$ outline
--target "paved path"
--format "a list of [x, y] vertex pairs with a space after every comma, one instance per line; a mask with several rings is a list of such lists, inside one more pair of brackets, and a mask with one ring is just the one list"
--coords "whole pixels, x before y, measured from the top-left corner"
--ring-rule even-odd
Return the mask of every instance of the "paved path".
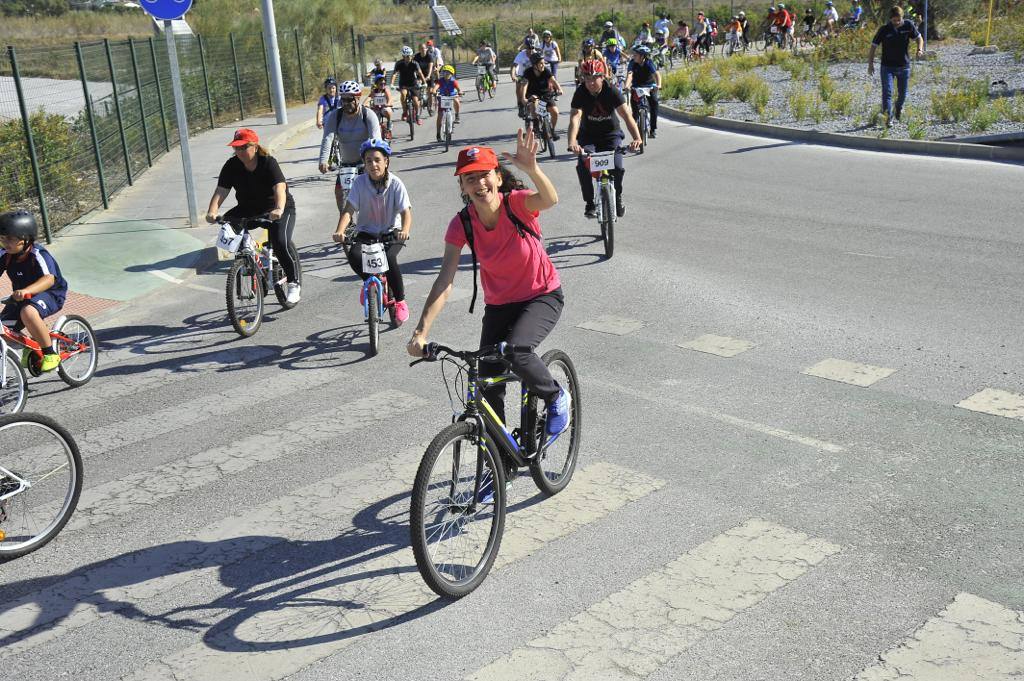
[[[603, 262], [595, 223], [584, 219], [570, 158], [542, 161], [562, 199], [542, 220], [549, 251], [562, 273], [568, 304], [546, 347], [564, 347], [579, 367], [584, 390], [585, 430], [579, 470], [565, 493], [542, 501], [528, 477], [517, 480], [498, 566], [480, 590], [458, 603], [441, 603], [422, 585], [408, 547], [408, 490], [425, 444], [451, 417], [438, 366], [407, 367], [406, 329], [384, 333], [382, 354], [369, 360], [354, 278], [328, 237], [336, 218], [330, 184], [315, 173], [313, 131], [279, 153], [296, 195], [305, 277], [301, 305], [272, 315], [254, 339], [238, 339], [224, 318], [223, 266], [135, 299], [106, 318], [100, 373], [88, 387], [70, 391], [52, 377], [34, 383], [29, 408], [58, 416], [78, 437], [87, 463], [87, 485], [71, 527], [31, 558], [4, 565], [0, 597], [0, 659], [24, 681], [70, 676], [103, 679], [816, 679], [1010, 679], [1024, 674], [1020, 455], [1024, 442], [1020, 293], [1024, 239], [992, 196], [1015, 197], [1024, 169], [970, 162], [869, 154], [763, 140], [665, 123], [647, 154], [627, 158], [626, 202], [614, 259]], [[394, 168], [410, 188], [416, 225], [402, 260], [414, 318], [438, 268], [443, 230], [460, 205], [451, 152], [400, 139]], [[468, 104], [458, 139], [509, 149], [515, 126], [507, 83], [496, 101]], [[468, 318], [469, 273], [462, 273], [434, 335], [453, 344], [474, 344], [480, 317]]]

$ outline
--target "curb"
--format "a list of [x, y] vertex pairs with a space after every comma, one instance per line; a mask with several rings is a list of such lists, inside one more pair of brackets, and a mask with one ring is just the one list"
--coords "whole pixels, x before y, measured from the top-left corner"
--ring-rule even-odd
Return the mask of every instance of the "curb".
[[707, 116], [696, 116], [662, 104], [658, 110], [665, 118], [698, 126], [764, 137], [829, 146], [836, 146], [863, 150], [980, 160], [1014, 164], [1024, 164], [1024, 148], [1005, 148], [980, 144], [910, 140], [896, 140], [796, 129], [779, 126]]
[[274, 156], [279, 148], [288, 144], [300, 135], [309, 129], [315, 126], [315, 120], [307, 118], [304, 122], [296, 124], [290, 127], [269, 140], [266, 145], [266, 147], [270, 155]]

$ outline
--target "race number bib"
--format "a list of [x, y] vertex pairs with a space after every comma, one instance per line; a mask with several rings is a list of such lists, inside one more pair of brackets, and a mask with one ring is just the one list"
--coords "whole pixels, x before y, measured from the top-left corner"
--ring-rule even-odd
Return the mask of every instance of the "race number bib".
[[451, 109], [455, 98], [454, 96], [445, 96], [443, 95], [439, 97], [440, 103], [440, 108], [443, 110]]
[[616, 74], [618, 77], [625, 78], [628, 72], [628, 67], [626, 63], [620, 63], [616, 69]]
[[232, 228], [228, 225], [222, 225], [217, 240], [217, 247], [230, 253], [234, 253], [238, 251], [243, 239], [242, 234], [236, 234]]
[[378, 107], [382, 107], [386, 106], [387, 102], [387, 96], [384, 94], [374, 94], [373, 101], [374, 105]]
[[338, 177], [340, 182], [340, 186], [346, 191], [350, 190], [355, 179], [358, 175], [358, 169], [355, 167], [343, 167], [339, 169]]
[[615, 151], [609, 151], [607, 152], [596, 152], [590, 155], [590, 169], [592, 173], [598, 173], [611, 170], [614, 166]]
[[388, 264], [383, 244], [380, 243], [362, 244], [362, 258], [363, 272], [366, 274], [379, 274], [388, 272]]
[[477, 68], [477, 75], [481, 76], [486, 75], [487, 71], [487, 67], [484, 65], [478, 65]]
[[536, 109], [538, 114], [543, 115], [547, 113], [547, 107], [548, 105], [546, 101], [542, 99], [538, 99], [536, 102]]
[[647, 87], [638, 87], [634, 89], [636, 94], [638, 98], [648, 97], [651, 92], [651, 88]]
[[774, 25], [772, 25], [770, 31], [773, 35], [774, 34], [778, 33], [778, 26]]

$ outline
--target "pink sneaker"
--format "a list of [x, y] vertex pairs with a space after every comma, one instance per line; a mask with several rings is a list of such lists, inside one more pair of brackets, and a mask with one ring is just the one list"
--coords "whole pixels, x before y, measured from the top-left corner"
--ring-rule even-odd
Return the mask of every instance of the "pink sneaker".
[[396, 324], [399, 326], [409, 319], [409, 311], [407, 303], [404, 301], [399, 301], [395, 303], [395, 314]]

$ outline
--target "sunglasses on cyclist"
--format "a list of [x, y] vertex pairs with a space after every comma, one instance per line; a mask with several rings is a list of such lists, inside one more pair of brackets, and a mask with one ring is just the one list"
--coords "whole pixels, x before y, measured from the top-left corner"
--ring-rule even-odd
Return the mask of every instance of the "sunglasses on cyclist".
[[341, 102], [346, 103], [351, 103], [356, 101], [356, 98], [352, 97], [348, 97], [342, 96], [341, 98]]

